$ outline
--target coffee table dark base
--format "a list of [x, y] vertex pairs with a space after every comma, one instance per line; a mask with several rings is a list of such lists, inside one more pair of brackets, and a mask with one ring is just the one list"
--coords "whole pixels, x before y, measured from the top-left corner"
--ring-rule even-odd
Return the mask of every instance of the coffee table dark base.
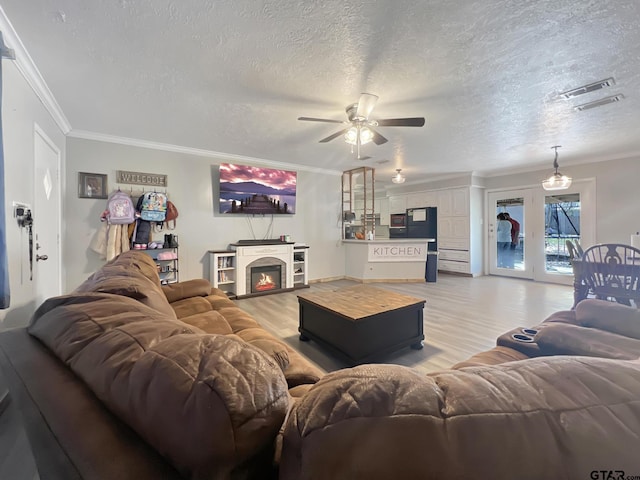
[[408, 346], [415, 349], [421, 349], [424, 338], [423, 329], [423, 312], [424, 302], [362, 318], [355, 321], [329, 310], [308, 302], [303, 298], [299, 298], [299, 324], [300, 340], [304, 341], [313, 340], [336, 355], [353, 365], [372, 362]]

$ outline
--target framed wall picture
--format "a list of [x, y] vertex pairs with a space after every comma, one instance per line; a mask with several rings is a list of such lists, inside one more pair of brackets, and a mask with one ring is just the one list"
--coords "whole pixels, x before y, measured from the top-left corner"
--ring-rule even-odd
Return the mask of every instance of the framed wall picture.
[[79, 172], [78, 175], [78, 194], [79, 198], [108, 199], [107, 184], [107, 175], [103, 174]]

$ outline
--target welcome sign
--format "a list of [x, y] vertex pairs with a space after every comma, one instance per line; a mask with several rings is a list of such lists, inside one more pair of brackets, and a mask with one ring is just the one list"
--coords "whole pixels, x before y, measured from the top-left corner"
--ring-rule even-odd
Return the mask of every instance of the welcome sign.
[[404, 242], [402, 243], [370, 243], [368, 246], [368, 262], [400, 262], [405, 261], [409, 262], [422, 261], [426, 261], [427, 247], [427, 243], [417, 243]]
[[116, 172], [116, 183], [123, 184], [127, 184], [151, 186], [166, 187], [167, 185], [167, 175], [137, 172], [122, 171], [118, 170]]

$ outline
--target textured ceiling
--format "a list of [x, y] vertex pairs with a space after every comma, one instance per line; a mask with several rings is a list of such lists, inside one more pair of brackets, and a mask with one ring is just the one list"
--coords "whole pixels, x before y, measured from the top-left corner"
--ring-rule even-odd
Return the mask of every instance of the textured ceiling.
[[[561, 144], [560, 165], [631, 156], [640, 153], [638, 84], [640, 79], [640, 4], [639, 0], [466, 0], [311, 1], [275, 0], [170, 1], [164, 0], [0, 0], [2, 7], [74, 129], [339, 171], [364, 164], [376, 167], [380, 180], [400, 167], [410, 180], [460, 172], [493, 173], [499, 170], [552, 165], [551, 145]], [[371, 160], [357, 161], [341, 138], [322, 145], [317, 141], [340, 129], [340, 125], [297, 121], [298, 115], [346, 120], [345, 107], [356, 101], [362, 91], [380, 96], [372, 118], [424, 116], [427, 124], [423, 128], [379, 127], [389, 143], [362, 147]], [[615, 85], [568, 101], [557, 93], [611, 76], [615, 77]], [[573, 106], [617, 93], [625, 94], [624, 101], [582, 112], [573, 111]]]

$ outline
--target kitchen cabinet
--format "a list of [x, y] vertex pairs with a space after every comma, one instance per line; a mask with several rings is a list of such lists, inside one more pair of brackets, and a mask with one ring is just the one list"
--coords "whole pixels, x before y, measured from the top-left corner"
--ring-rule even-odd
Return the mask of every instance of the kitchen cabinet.
[[437, 191], [438, 205], [438, 246], [440, 253], [439, 270], [458, 273], [477, 275], [481, 273], [482, 261], [482, 211], [483, 193], [482, 189], [475, 187], [461, 187]]
[[437, 200], [439, 211], [439, 215], [444, 216], [465, 216], [469, 214], [469, 190], [468, 186], [463, 188], [456, 188], [437, 191]]
[[437, 207], [437, 193], [433, 191], [426, 191], [424, 192], [420, 192], [408, 194], [406, 197], [406, 207], [409, 208]]
[[407, 195], [400, 195], [396, 196], [389, 196], [389, 214], [397, 214], [401, 213], [402, 214], [406, 213], [407, 205]]

